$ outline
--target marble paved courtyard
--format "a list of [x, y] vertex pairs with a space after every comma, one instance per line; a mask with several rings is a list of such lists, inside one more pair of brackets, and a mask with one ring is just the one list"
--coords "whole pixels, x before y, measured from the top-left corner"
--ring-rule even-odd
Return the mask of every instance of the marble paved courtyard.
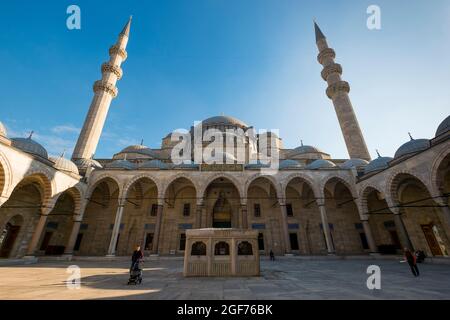
[[[141, 286], [128, 286], [128, 263], [124, 261], [99, 261], [46, 262], [25, 266], [16, 266], [0, 267], [0, 299], [186, 299], [338, 299], [450, 299], [450, 265], [426, 264], [419, 265], [422, 277], [414, 278], [406, 264], [393, 260], [307, 260], [292, 258], [286, 258], [271, 262], [264, 259], [261, 264], [261, 277], [255, 278], [183, 278], [182, 273], [183, 261], [179, 259], [155, 260], [145, 262], [144, 280]], [[368, 266], [375, 264], [381, 267], [381, 290], [369, 290], [366, 285], [367, 277], [366, 271]], [[66, 285], [67, 274], [65, 269], [74, 263], [81, 268], [81, 289], [69, 290]]]

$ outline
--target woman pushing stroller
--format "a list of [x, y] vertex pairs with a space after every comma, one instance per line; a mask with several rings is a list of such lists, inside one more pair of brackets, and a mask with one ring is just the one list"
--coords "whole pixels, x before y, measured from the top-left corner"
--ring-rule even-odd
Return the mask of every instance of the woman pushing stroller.
[[132, 261], [130, 269], [130, 277], [128, 283], [129, 284], [133, 284], [131, 283], [137, 284], [142, 282], [142, 264], [144, 256], [142, 251], [140, 245], [137, 245], [135, 250], [132, 255]]

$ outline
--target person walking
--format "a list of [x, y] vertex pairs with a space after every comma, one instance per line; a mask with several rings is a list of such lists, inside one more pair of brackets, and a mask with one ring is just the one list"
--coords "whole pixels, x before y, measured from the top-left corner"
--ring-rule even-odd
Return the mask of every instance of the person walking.
[[415, 255], [407, 248], [404, 248], [404, 254], [406, 262], [408, 263], [414, 276], [417, 277], [420, 275], [419, 270], [417, 266], [417, 259]]
[[132, 269], [136, 263], [143, 259], [144, 257], [143, 253], [141, 249], [140, 245], [137, 245], [135, 251], [133, 252], [131, 260], [132, 260], [131, 268], [129, 269]]
[[275, 261], [275, 256], [272, 250], [270, 250], [269, 256], [270, 254], [270, 259], [271, 261]]

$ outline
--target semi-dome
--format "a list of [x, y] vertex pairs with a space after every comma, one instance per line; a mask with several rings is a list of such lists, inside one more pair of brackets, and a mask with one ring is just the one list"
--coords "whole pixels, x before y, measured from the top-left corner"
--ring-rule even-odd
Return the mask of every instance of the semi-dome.
[[436, 133], [436, 137], [448, 132], [450, 129], [450, 116], [448, 116], [439, 126]]
[[247, 124], [240, 120], [229, 116], [216, 116], [208, 118], [202, 121], [202, 125], [205, 126], [219, 126], [223, 125], [228, 126], [236, 126], [244, 128], [247, 128], [248, 126]]
[[139, 169], [168, 169], [169, 167], [168, 165], [160, 160], [149, 160], [151, 161], [146, 161], [139, 165]]
[[97, 161], [93, 159], [78, 159], [74, 161], [75, 165], [77, 166], [80, 173], [84, 174], [87, 170], [87, 169], [91, 167], [95, 169], [102, 169], [102, 165]]
[[0, 122], [0, 136], [4, 136], [5, 137], [7, 136], [7, 132], [6, 127], [2, 124], [4, 123]]
[[127, 160], [115, 160], [111, 162], [106, 164], [105, 167], [107, 169], [120, 169], [131, 170], [135, 169], [135, 164]]
[[411, 139], [411, 141], [409, 141], [401, 146], [396, 152], [394, 158], [399, 158], [406, 155], [415, 153], [428, 149], [430, 145], [430, 143], [428, 139]]
[[309, 153], [322, 153], [322, 151], [315, 147], [313, 146], [304, 145], [300, 146], [291, 151], [291, 155], [295, 155]]
[[125, 148], [121, 151], [120, 150], [119, 154], [132, 154], [134, 153], [143, 155], [148, 156], [153, 158], [157, 156], [156, 155], [154, 151], [150, 148], [141, 144], [142, 145], [132, 145]]
[[50, 157], [50, 161], [54, 162], [54, 167], [59, 170], [65, 172], [72, 173], [78, 175], [79, 175], [79, 171], [77, 165], [73, 162], [72, 161], [65, 158], [64, 159], [64, 155], [62, 155], [58, 157]]
[[11, 138], [12, 146], [23, 151], [27, 153], [47, 159], [48, 159], [48, 154], [45, 148], [40, 144], [32, 139], [30, 134], [30, 137], [26, 138]]
[[294, 160], [282, 160], [279, 165], [279, 169], [296, 169], [304, 167], [298, 162]]
[[353, 158], [355, 159], [350, 159], [346, 161], [341, 165], [339, 166], [343, 169], [347, 169], [363, 167], [367, 166], [370, 163], [366, 160], [357, 158]]
[[332, 162], [328, 160], [320, 159], [318, 159], [309, 164], [306, 168], [307, 169], [313, 170], [317, 169], [332, 168], [337, 166]]
[[385, 169], [389, 166], [389, 162], [394, 159], [390, 157], [383, 157], [379, 156], [379, 157], [371, 161], [365, 168], [364, 172], [365, 174]]

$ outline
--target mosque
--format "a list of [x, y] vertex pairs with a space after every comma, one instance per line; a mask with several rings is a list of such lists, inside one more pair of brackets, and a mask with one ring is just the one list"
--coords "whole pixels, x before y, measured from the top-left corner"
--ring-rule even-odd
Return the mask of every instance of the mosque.
[[[117, 83], [123, 75], [121, 65], [127, 58], [126, 49], [130, 34], [131, 18], [109, 51], [110, 60], [101, 66], [102, 78], [93, 85], [94, 96], [71, 159], [61, 156], [49, 157], [45, 148], [30, 137], [9, 137], [6, 128], [0, 123], [0, 257], [6, 259], [49, 256], [62, 256], [70, 259], [75, 256], [128, 256], [136, 244], [141, 244], [146, 254], [163, 255], [183, 255], [186, 245], [186, 230], [205, 228], [232, 228], [258, 230], [258, 250], [263, 255], [272, 250], [278, 255], [347, 255], [396, 254], [405, 247], [423, 251], [429, 256], [447, 258], [450, 250], [450, 211], [449, 206], [450, 184], [450, 117], [445, 118], [437, 129], [435, 136], [424, 139], [413, 139], [400, 146], [393, 157], [380, 156], [371, 159], [349, 97], [350, 85], [341, 78], [342, 66], [335, 62], [336, 55], [318, 25], [314, 25], [319, 63], [323, 65], [322, 78], [327, 84], [326, 94], [333, 103], [349, 155], [348, 160], [337, 159], [313, 146], [302, 145], [294, 149], [284, 149], [282, 139], [275, 134], [268, 135], [271, 151], [279, 153], [279, 169], [271, 175], [264, 172], [265, 163], [246, 158], [243, 163], [236, 161], [235, 153], [223, 152], [226, 163], [205, 163], [192, 160], [176, 165], [171, 158], [175, 143], [169, 134], [162, 139], [160, 150], [140, 145], [130, 146], [113, 155], [111, 159], [93, 159], [112, 100], [118, 95]], [[215, 116], [202, 121], [202, 130], [217, 129], [225, 134], [226, 129], [249, 130], [252, 126], [231, 116]], [[256, 153], [262, 152], [263, 145], [258, 143]], [[243, 146], [248, 149], [250, 143], [244, 139]], [[216, 254], [227, 254], [219, 249]]]

